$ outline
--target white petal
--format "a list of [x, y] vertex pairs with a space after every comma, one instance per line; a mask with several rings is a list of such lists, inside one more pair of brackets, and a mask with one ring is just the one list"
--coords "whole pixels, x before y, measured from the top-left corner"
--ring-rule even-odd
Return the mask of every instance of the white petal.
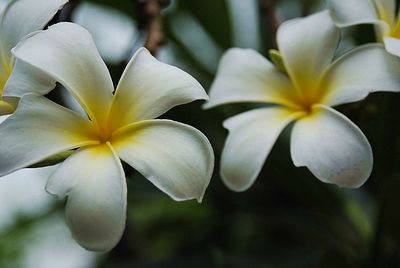
[[[338, 27], [345, 27], [362, 24], [374, 24], [379, 41], [382, 41], [382, 38], [390, 33], [390, 27], [392, 27], [392, 22], [393, 18], [389, 18], [385, 19], [381, 17], [380, 13], [376, 7], [375, 8], [374, 0], [328, 0], [328, 5], [330, 10], [331, 16]], [[382, 2], [381, 0], [377, 0], [376, 2]], [[390, 2], [391, 0], [387, 0]]]
[[113, 85], [110, 75], [104, 62], [101, 58], [90, 35], [87, 30], [78, 25], [71, 23], [59, 23], [52, 26], [47, 30], [38, 33], [20, 43], [13, 50], [14, 55], [21, 60], [28, 63], [51, 76], [51, 78], [65, 86], [83, 107], [93, 121], [97, 124], [105, 124], [112, 98]]
[[266, 159], [283, 128], [299, 115], [281, 107], [273, 107], [254, 110], [240, 114], [229, 119], [224, 122], [224, 127], [230, 131], [222, 152], [220, 173], [224, 182], [231, 190], [238, 191], [243, 191], [248, 189], [254, 182], [262, 168]]
[[395, 23], [396, 7], [396, 0], [374, 0], [380, 19], [384, 21], [389, 25], [393, 25]]
[[116, 156], [108, 145], [104, 144], [103, 145], [84, 148], [78, 151], [66, 160], [56, 171], [51, 177], [46, 187], [47, 191], [60, 197], [68, 196], [66, 211], [66, 220], [74, 238], [80, 245], [89, 250], [102, 251], [107, 251], [113, 248], [119, 241], [125, 228], [127, 198], [127, 193], [125, 177], [120, 161]]
[[42, 97], [34, 95], [27, 95], [21, 99], [17, 111], [0, 125], [0, 177], [17, 170], [38, 162], [50, 156], [63, 151], [89, 144], [97, 144], [96, 135], [93, 127], [91, 123], [79, 115]]
[[228, 50], [221, 59], [216, 78], [213, 83], [210, 90], [210, 99], [203, 107], [208, 108], [223, 104], [239, 102], [266, 102], [283, 104], [288, 105], [293, 105], [293, 99], [296, 95], [296, 91], [293, 86], [287, 75], [281, 72], [265, 58], [254, 50], [248, 49], [233, 48]]
[[13, 0], [15, 1], [10, 1], [3, 11], [3, 14], [0, 20], [0, 46], [3, 59], [3, 63], [10, 67], [12, 66], [12, 62], [11, 49], [23, 38], [34, 31], [42, 29], [51, 19], [64, 5], [69, 0], [53, 0], [49, 1], [37, 0]]
[[3, 115], [1, 116], [0, 117], [0, 124], [6, 120], [10, 115]]
[[47, 94], [50, 91], [55, 88], [56, 84], [55, 80], [39, 69], [23, 61], [16, 59], [13, 70], [11, 74], [4, 87], [3, 96], [22, 96], [26, 94], [34, 92], [43, 95]]
[[355, 25], [359, 24], [382, 23], [379, 18], [379, 16], [375, 7], [373, 1], [369, 0], [328, 0], [328, 5], [331, 12], [332, 17], [337, 25], [343, 27]]
[[359, 128], [343, 115], [326, 106], [320, 105], [314, 107], [313, 114], [298, 121], [295, 125], [292, 131], [291, 142], [291, 153], [293, 161], [296, 166], [305, 166], [320, 180], [327, 183], [334, 183], [340, 186], [347, 187], [360, 187], [368, 178], [372, 170], [373, 162], [372, 150], [366, 138]]
[[168, 120], [145, 120], [121, 129], [112, 138], [112, 145], [121, 159], [136, 169], [156, 186], [176, 201], [192, 199], [196, 199], [200, 202], [210, 181], [214, 165], [214, 156], [212, 148], [208, 140], [201, 132], [194, 128], [184, 124]]
[[384, 40], [385, 47], [386, 51], [387, 51], [392, 54], [397, 56], [400, 57], [400, 39], [391, 37], [385, 37]]
[[386, 52], [382, 45], [378, 44], [370, 44], [356, 48], [339, 58], [326, 72], [319, 88], [325, 90], [327, 94], [323, 103], [332, 106], [357, 101], [366, 97], [370, 92], [381, 91], [392, 91], [396, 92], [400, 91], [400, 59]]
[[313, 90], [322, 72], [328, 67], [332, 60], [338, 44], [340, 36], [340, 31], [336, 28], [327, 11], [323, 11], [304, 18], [291, 20], [284, 23], [279, 27], [277, 34], [277, 42], [287, 70], [294, 83], [300, 91], [309, 90]]
[[160, 62], [153, 57], [145, 48], [141, 48], [134, 55], [125, 70], [118, 85], [116, 93], [114, 97], [110, 118], [110, 123], [114, 125], [111, 129], [117, 129], [117, 128], [137, 121], [156, 118], [170, 109], [177, 105], [188, 103], [198, 99], [209, 99], [201, 85], [189, 74], [175, 67]]

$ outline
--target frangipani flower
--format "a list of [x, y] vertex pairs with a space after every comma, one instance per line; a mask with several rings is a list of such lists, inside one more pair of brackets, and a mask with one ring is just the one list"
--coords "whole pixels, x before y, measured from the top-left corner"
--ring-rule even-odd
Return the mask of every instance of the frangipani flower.
[[400, 17], [398, 11], [396, 11], [396, 0], [328, 0], [329, 7], [331, 11], [331, 14], [336, 24], [340, 27], [345, 27], [360, 24], [374, 24], [375, 26], [377, 38], [380, 42], [384, 42], [386, 50], [395, 55], [400, 56]]
[[272, 147], [283, 128], [291, 122], [296, 120], [291, 135], [291, 155], [295, 166], [305, 166], [321, 181], [347, 187], [357, 187], [363, 184], [371, 173], [373, 158], [370, 145], [360, 129], [342, 114], [332, 109], [331, 106], [352, 102], [365, 98], [369, 92], [380, 90], [393, 91], [400, 91], [400, 63], [397, 58], [387, 53], [381, 44], [371, 44], [360, 47], [349, 52], [332, 62], [333, 57], [340, 37], [339, 30], [334, 26], [328, 12], [321, 12], [308, 17], [289, 21], [281, 25], [277, 34], [277, 41], [286, 73], [279, 70], [266, 59], [253, 50], [236, 48], [228, 50], [221, 60], [217, 75], [210, 92], [210, 101], [204, 106], [208, 108], [223, 104], [241, 102], [255, 102], [275, 104], [275, 106], [257, 109], [237, 115], [225, 121], [223, 125], [230, 131], [222, 153], [220, 175], [231, 190], [242, 191], [250, 187], [257, 177]]
[[[63, 5], [69, 1], [67, 0], [53, 0], [49, 1], [39, 0], [14, 0], [8, 2], [8, 3], [0, 15], [0, 57], [1, 61], [0, 70], [0, 116], [12, 113], [15, 109], [18, 103], [18, 98], [6, 96], [2, 96], [3, 90], [6, 83], [15, 64], [21, 71], [30, 72], [30, 67], [14, 61], [15, 60], [10, 50], [22, 39], [27, 35], [35, 31], [42, 29]], [[43, 73], [37, 73], [36, 79], [41, 80]], [[41, 93], [47, 93], [50, 88], [46, 86]]]
[[[159, 62], [145, 49], [138, 50], [127, 66], [114, 93], [111, 77], [88, 32], [80, 26], [70, 23], [59, 23], [21, 42], [12, 52], [18, 59], [47, 74], [52, 82], [58, 81], [74, 96], [88, 114], [88, 119], [37, 94], [24, 94], [14, 114], [0, 125], [0, 176], [28, 166], [62, 151], [79, 148], [61, 164], [50, 178], [46, 187], [47, 191], [60, 197], [68, 196], [66, 208], [66, 221], [76, 241], [88, 250], [110, 250], [119, 241], [124, 229], [126, 213], [126, 182], [120, 159], [136, 169], [155, 185], [175, 200], [202, 199], [211, 177], [214, 163], [212, 147], [207, 139], [201, 132], [190, 126], [170, 120], [154, 119], [173, 107], [199, 99], [208, 99], [203, 88], [193, 77], [177, 68]], [[14, 84], [31, 83], [29, 76], [15, 70], [10, 78]], [[31, 87], [37, 86], [32, 82]]]

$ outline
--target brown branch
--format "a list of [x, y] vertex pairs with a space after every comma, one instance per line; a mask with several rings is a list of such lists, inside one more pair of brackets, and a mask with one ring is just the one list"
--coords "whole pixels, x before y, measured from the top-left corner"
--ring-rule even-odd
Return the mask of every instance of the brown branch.
[[145, 43], [145, 47], [154, 55], [156, 54], [159, 47], [163, 44], [164, 40], [164, 36], [162, 24], [162, 19], [161, 12], [162, 8], [170, 2], [167, 0], [145, 0], [147, 1], [142, 1], [143, 5], [143, 13], [142, 22], [146, 28], [147, 32]]
[[276, 33], [279, 26], [281, 22], [277, 15], [275, 6], [276, 2], [276, 0], [260, 0], [260, 6], [262, 14], [263, 20], [265, 24], [267, 31], [267, 35], [268, 37], [267, 42], [268, 48], [277, 48], [276, 37]]

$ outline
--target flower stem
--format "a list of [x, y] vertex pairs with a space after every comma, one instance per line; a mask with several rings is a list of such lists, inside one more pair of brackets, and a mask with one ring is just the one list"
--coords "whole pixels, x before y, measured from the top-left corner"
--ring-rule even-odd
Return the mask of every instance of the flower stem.
[[267, 48], [277, 48], [276, 35], [277, 30], [281, 22], [277, 15], [275, 5], [276, 7], [276, 1], [274, 0], [260, 0], [259, 4], [263, 19], [265, 27], [267, 31], [267, 39], [266, 37], [267, 44]]
[[167, 5], [170, 2], [166, 0], [146, 0], [141, 3], [143, 8], [141, 13], [142, 19], [142, 23], [146, 25], [147, 30], [147, 34], [145, 42], [145, 47], [149, 50], [152, 55], [156, 55], [157, 51], [164, 41], [164, 36], [162, 24], [162, 20], [161, 11], [163, 7]]

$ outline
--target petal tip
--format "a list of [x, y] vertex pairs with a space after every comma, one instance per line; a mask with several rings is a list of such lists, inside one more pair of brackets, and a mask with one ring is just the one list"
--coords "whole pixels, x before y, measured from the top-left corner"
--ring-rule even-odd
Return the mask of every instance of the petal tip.
[[61, 200], [67, 195], [65, 194], [63, 195], [58, 193], [53, 189], [52, 188], [52, 184], [51, 186], [48, 182], [44, 188], [45, 190], [49, 195], [53, 196], [58, 199]]
[[228, 189], [230, 190], [238, 193], [243, 192], [247, 190], [251, 187], [253, 183], [241, 183], [244, 181], [248, 182], [249, 181], [254, 182], [254, 179], [248, 180], [243, 180], [243, 178], [239, 178], [237, 177], [235, 178], [228, 176], [221, 170], [220, 173], [220, 177], [221, 177], [223, 182]]
[[204, 194], [203, 195], [197, 198], [196, 199], [199, 204], [201, 204], [203, 200]]
[[72, 234], [73, 239], [82, 247], [86, 250], [89, 251], [103, 253], [110, 251], [117, 245], [119, 241], [114, 244], [110, 246], [109, 245], [105, 246], [99, 245], [101, 246], [93, 245], [89, 245], [85, 244], [80, 241], [73, 235]]
[[205, 110], [207, 110], [215, 107], [216, 105], [212, 102], [208, 100], [202, 105], [202, 109]]

